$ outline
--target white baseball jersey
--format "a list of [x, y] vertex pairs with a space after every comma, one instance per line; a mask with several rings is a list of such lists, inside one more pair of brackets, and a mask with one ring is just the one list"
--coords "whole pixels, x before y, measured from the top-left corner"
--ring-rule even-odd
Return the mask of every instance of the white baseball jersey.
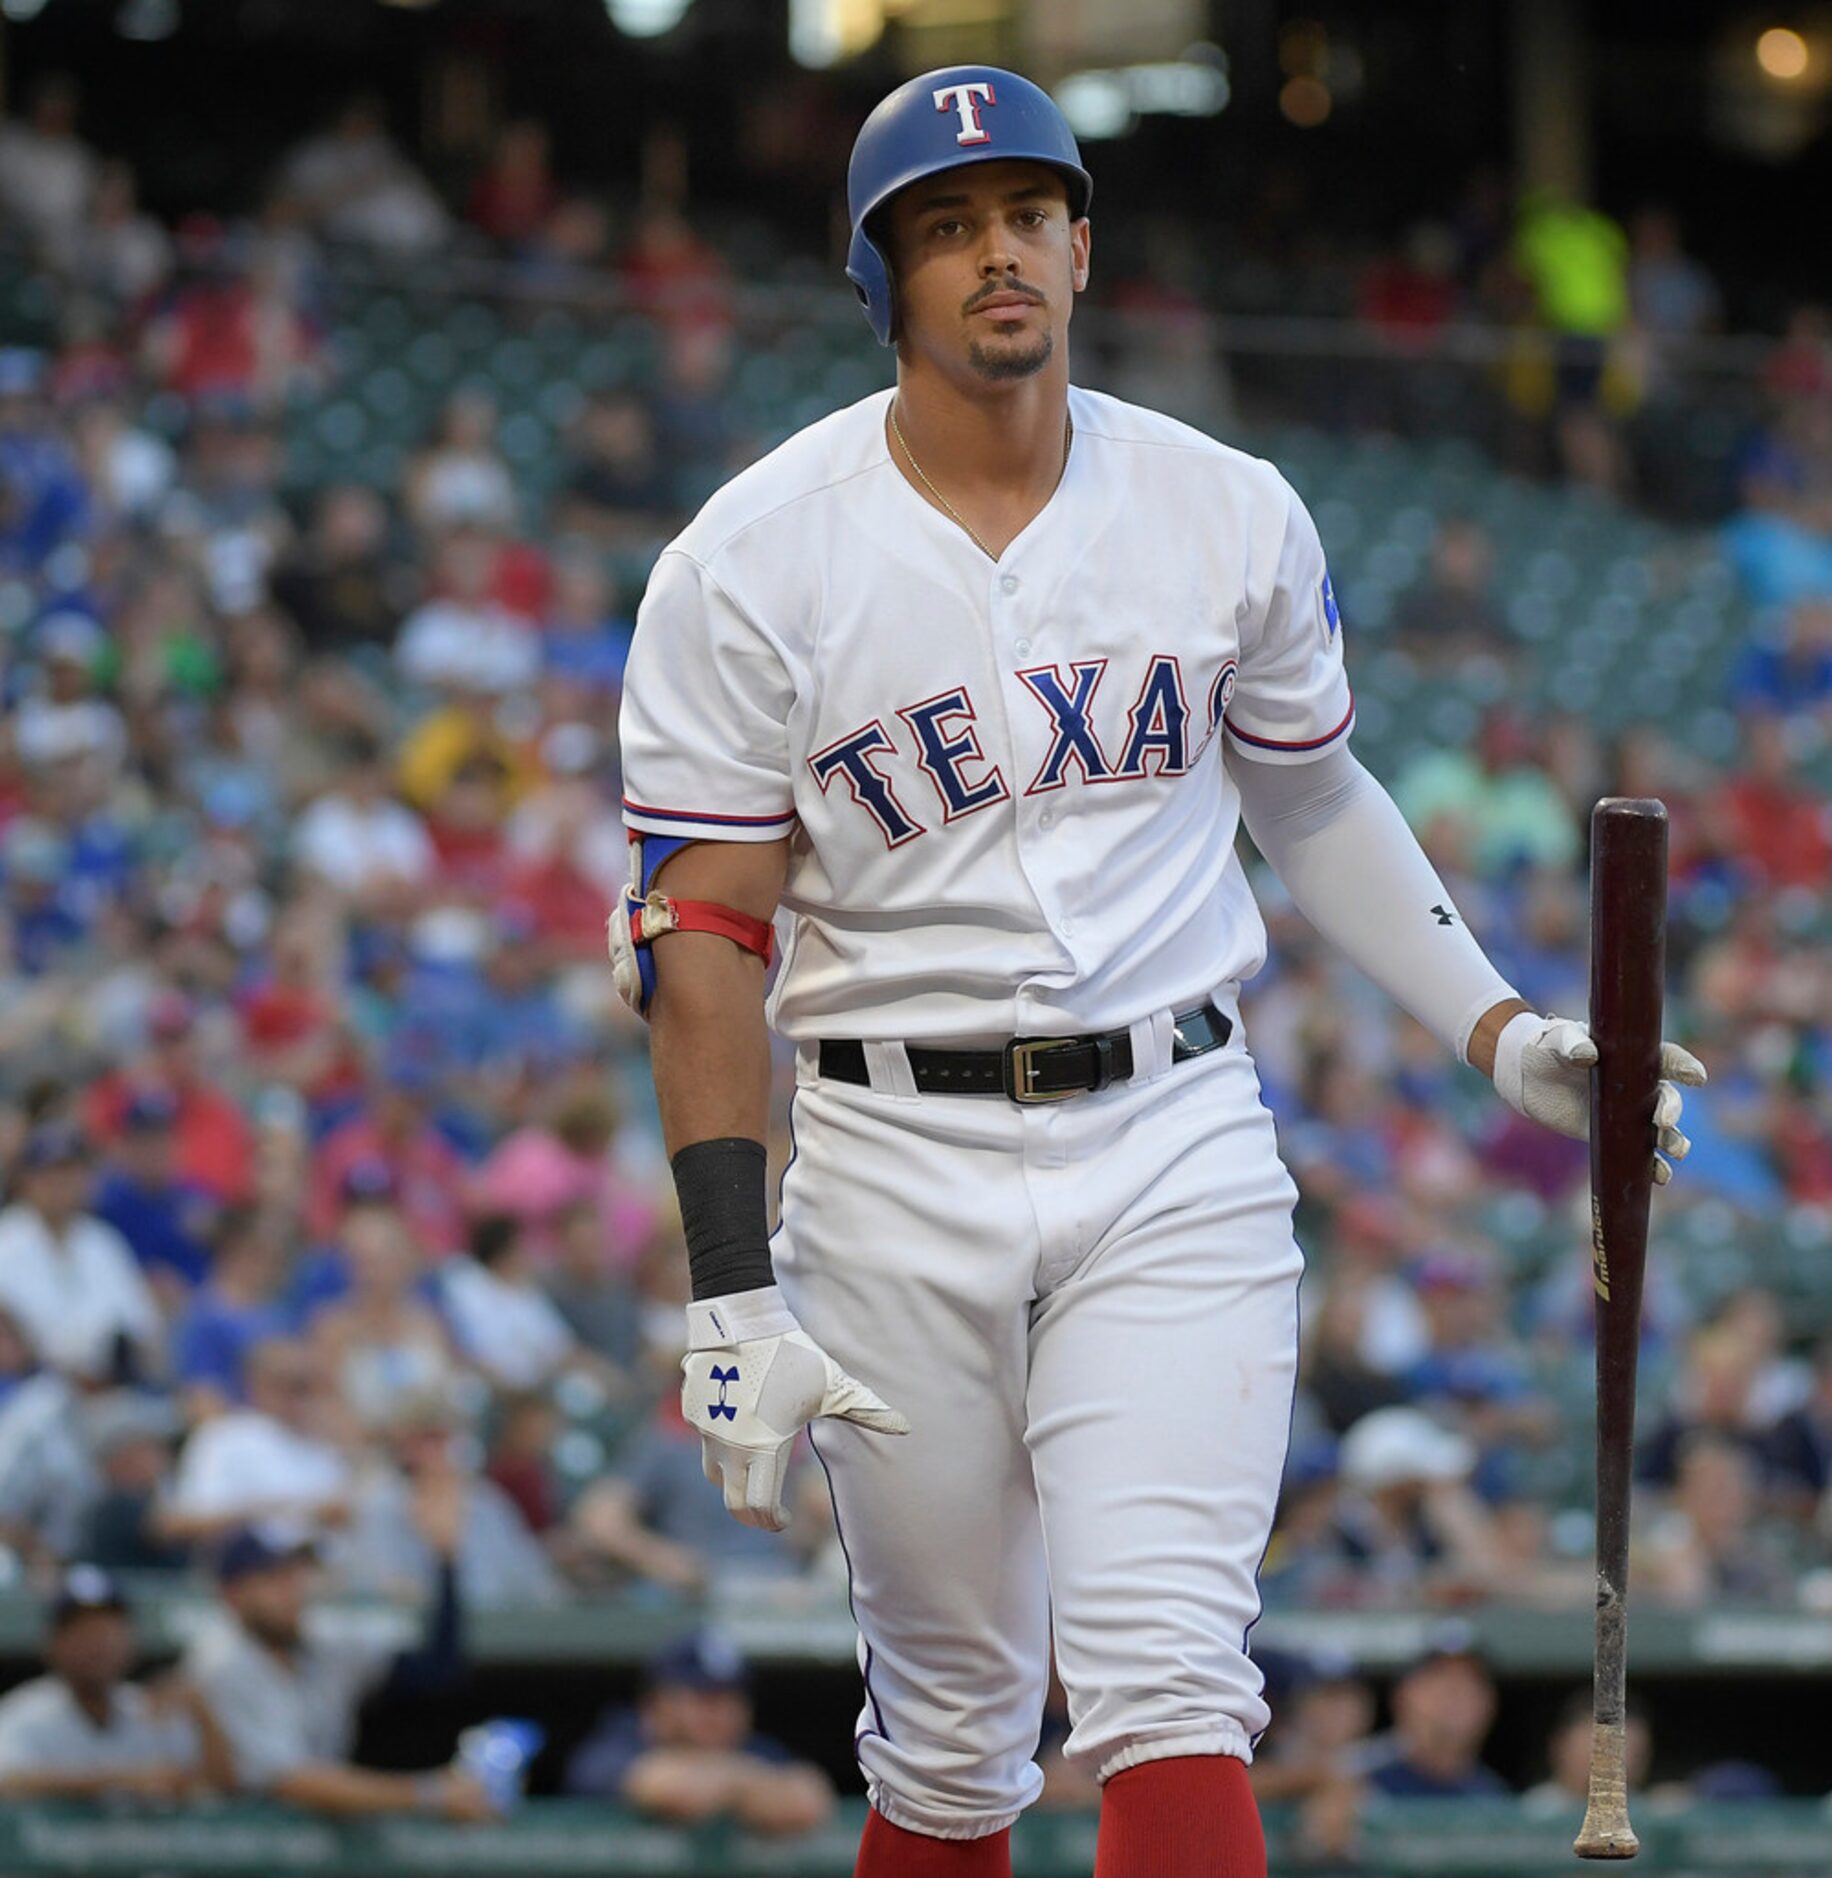
[[1168, 418], [1094, 392], [1071, 390], [1072, 448], [1055, 496], [995, 563], [905, 480], [886, 447], [886, 391], [817, 422], [723, 487], [660, 558], [640, 610], [621, 717], [627, 825], [642, 834], [726, 840], [794, 839], [783, 907], [790, 920], [771, 1016], [782, 1035], [939, 1041], [1113, 1029], [1252, 975], [1264, 960], [1265, 933], [1233, 848], [1239, 805], [1222, 757], [1229, 737], [1260, 761], [1305, 760], [1348, 735], [1353, 718], [1335, 607], [1315, 527], [1277, 470]]

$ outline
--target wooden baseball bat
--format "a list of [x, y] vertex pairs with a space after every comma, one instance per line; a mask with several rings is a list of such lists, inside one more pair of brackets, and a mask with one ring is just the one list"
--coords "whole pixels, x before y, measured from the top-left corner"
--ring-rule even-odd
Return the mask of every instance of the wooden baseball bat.
[[1629, 1820], [1625, 1752], [1627, 1578], [1637, 1362], [1653, 1158], [1653, 1110], [1659, 1073], [1666, 923], [1667, 819], [1663, 803], [1650, 799], [1606, 798], [1597, 804], [1591, 820], [1592, 919], [1590, 1024], [1599, 1059], [1591, 1073], [1592, 1242], [1596, 1321], [1597, 1405], [1596, 1496], [1596, 1605], [1592, 1748], [1587, 1811], [1574, 1849], [1584, 1859], [1628, 1859], [1640, 1846]]

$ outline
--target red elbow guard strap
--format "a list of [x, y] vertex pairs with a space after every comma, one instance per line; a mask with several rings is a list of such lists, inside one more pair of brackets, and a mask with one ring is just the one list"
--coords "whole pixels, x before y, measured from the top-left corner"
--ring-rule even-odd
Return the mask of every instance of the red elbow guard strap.
[[641, 903], [631, 905], [631, 941], [638, 948], [671, 931], [691, 931], [718, 934], [759, 957], [767, 968], [773, 960], [774, 938], [773, 925], [717, 903], [675, 898], [652, 890]]

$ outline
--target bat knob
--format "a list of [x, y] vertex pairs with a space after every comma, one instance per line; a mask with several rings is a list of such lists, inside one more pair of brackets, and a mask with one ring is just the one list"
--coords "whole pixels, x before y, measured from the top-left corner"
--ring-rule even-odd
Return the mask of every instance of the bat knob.
[[1594, 1826], [1588, 1814], [1573, 1847], [1579, 1858], [1598, 1860], [1623, 1860], [1635, 1858], [1639, 1850], [1639, 1839], [1628, 1824]]

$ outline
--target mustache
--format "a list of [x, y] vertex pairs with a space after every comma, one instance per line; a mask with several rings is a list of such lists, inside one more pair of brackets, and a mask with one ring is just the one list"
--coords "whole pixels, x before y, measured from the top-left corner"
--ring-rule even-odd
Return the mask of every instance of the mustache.
[[1046, 298], [1040, 291], [1020, 281], [994, 281], [988, 282], [963, 304], [963, 314], [971, 313], [993, 297], [1008, 295], [1018, 295], [1037, 305], [1047, 305]]

